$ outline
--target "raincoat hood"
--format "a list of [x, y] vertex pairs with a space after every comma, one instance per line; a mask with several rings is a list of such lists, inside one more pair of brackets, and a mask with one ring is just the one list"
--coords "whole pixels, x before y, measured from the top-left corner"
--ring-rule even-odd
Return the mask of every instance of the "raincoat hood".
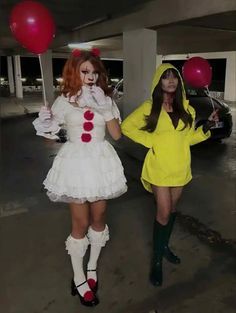
[[169, 69], [173, 69], [177, 71], [180, 77], [181, 82], [182, 86], [183, 99], [186, 100], [186, 95], [183, 82], [181, 75], [177, 69], [172, 64], [168, 63], [163, 63], [157, 68], [153, 78], [151, 90], [151, 94], [152, 94], [156, 86], [160, 80], [161, 77], [164, 72]]

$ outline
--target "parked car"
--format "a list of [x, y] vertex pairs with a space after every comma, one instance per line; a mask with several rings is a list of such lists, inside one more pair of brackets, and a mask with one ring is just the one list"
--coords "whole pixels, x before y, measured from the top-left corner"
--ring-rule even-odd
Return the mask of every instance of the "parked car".
[[[195, 123], [196, 127], [200, 126], [205, 122], [212, 112], [213, 108], [218, 109], [219, 118], [219, 122], [212, 129], [212, 134], [211, 139], [217, 140], [229, 137], [232, 131], [232, 116], [230, 108], [224, 101], [211, 97], [208, 92], [206, 88], [199, 89], [195, 89], [191, 87], [186, 86], [186, 94], [192, 107], [193, 106], [196, 112], [196, 116]], [[121, 79], [114, 88], [114, 97], [119, 106], [122, 102], [123, 98], [123, 79]]]
[[208, 92], [206, 88], [198, 89], [194, 89], [190, 87], [186, 87], [186, 94], [192, 107], [194, 107], [196, 114], [196, 118], [195, 122], [197, 127], [203, 124], [207, 119], [212, 112], [213, 108], [218, 109], [219, 118], [219, 122], [210, 130], [212, 134], [211, 139], [221, 139], [226, 138], [230, 136], [232, 131], [232, 116], [230, 108], [224, 101], [211, 97]]

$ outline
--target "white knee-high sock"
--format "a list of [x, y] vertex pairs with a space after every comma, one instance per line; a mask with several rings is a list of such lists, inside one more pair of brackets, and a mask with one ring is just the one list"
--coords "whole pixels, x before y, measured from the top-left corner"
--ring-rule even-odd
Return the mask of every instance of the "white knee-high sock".
[[76, 286], [80, 285], [81, 283], [86, 282], [86, 283], [78, 287], [77, 288], [77, 289], [81, 296], [85, 296], [84, 295], [87, 291], [91, 291], [86, 281], [86, 279], [83, 268], [83, 258], [86, 252], [89, 242], [87, 237], [85, 236], [86, 237], [79, 239], [74, 239], [71, 235], [67, 238], [66, 243], [66, 249], [71, 257], [71, 261], [74, 274], [74, 282]]
[[89, 261], [87, 267], [87, 279], [92, 279], [97, 282], [97, 272], [96, 274], [97, 263], [101, 250], [101, 248], [105, 246], [107, 240], [108, 242], [109, 238], [109, 230], [107, 225], [105, 225], [105, 229], [104, 230], [99, 232], [92, 229], [92, 227], [89, 227], [88, 232], [88, 237], [91, 247], [90, 252], [90, 256]]

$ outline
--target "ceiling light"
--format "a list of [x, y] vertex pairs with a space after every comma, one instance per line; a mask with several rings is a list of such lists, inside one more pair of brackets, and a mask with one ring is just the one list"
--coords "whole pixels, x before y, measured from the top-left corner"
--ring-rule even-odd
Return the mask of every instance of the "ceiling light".
[[69, 43], [68, 46], [70, 49], [79, 49], [86, 50], [90, 50], [92, 49], [92, 45], [91, 45], [84, 43]]

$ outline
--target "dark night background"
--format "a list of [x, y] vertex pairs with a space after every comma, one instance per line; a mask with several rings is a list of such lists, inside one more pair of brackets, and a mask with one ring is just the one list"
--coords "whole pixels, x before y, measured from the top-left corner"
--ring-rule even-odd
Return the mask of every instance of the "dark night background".
[[[226, 59], [208, 59], [208, 61], [212, 67], [213, 75], [212, 83], [209, 89], [217, 91], [224, 91], [224, 86], [226, 63]], [[28, 57], [21, 57], [21, 63], [22, 77], [28, 78], [24, 84], [26, 85], [33, 84], [33, 81], [41, 76], [39, 62], [38, 58]], [[123, 61], [102, 60], [107, 70], [109, 78], [119, 78], [119, 79], [123, 77]], [[66, 59], [54, 58], [53, 61], [53, 70], [54, 78], [57, 78], [61, 76], [62, 70]], [[0, 76], [7, 78], [7, 57], [1, 57], [0, 68]], [[177, 61], [170, 61], [173, 65], [177, 67], [181, 73], [184, 61], [179, 60]], [[163, 62], [169, 62], [168, 60]]]
[[[40, 71], [40, 67], [38, 58], [30, 57], [21, 57], [21, 65], [22, 77], [24, 77], [37, 78], [41, 76]], [[122, 61], [120, 61], [102, 60], [107, 70], [109, 77], [115, 77], [122, 78], [123, 74], [123, 68]], [[58, 58], [53, 58], [53, 71], [54, 77], [60, 77], [62, 72], [63, 67], [66, 61], [66, 59]], [[7, 58], [5, 57], [1, 57], [1, 77], [7, 77]]]

